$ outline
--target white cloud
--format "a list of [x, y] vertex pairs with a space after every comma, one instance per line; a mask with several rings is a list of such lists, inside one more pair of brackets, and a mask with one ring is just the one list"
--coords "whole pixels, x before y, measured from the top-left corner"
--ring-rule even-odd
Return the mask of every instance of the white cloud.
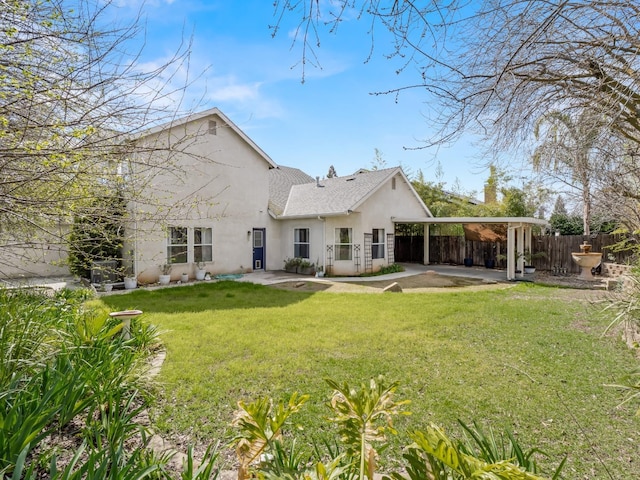
[[244, 102], [257, 99], [259, 96], [260, 83], [256, 82], [252, 83], [242, 83], [232, 76], [227, 76], [223, 77], [216, 77], [207, 79], [207, 84], [209, 85], [207, 97], [213, 101], [220, 101], [224, 102], [235, 101]]
[[225, 76], [219, 77], [211, 76], [203, 79], [202, 83], [206, 88], [207, 93], [204, 98], [206, 103], [212, 103], [208, 106], [218, 106], [224, 111], [235, 111], [245, 116], [249, 116], [256, 119], [280, 118], [286, 115], [285, 110], [279, 100], [265, 95], [261, 88], [264, 85], [260, 82], [251, 82], [245, 83], [233, 76]]

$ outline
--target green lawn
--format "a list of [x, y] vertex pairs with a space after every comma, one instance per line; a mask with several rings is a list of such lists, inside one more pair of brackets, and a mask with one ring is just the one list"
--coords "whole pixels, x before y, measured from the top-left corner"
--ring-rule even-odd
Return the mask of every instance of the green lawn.
[[414, 414], [397, 420], [400, 434], [386, 454], [387, 465], [400, 456], [399, 448], [408, 443], [405, 431], [434, 423], [445, 427], [454, 437], [460, 434], [456, 419], [515, 432], [524, 446], [539, 446], [552, 457], [541, 464], [556, 465], [564, 455], [570, 456], [563, 472], [565, 478], [609, 478], [632, 478], [639, 469], [640, 419], [634, 416], [637, 405], [615, 408], [623, 399], [622, 393], [602, 385], [622, 382], [626, 373], [638, 365], [631, 352], [615, 337], [601, 337], [607, 321], [599, 318], [581, 302], [571, 300], [572, 291], [522, 284], [507, 289], [416, 294], [343, 294], [292, 292], [244, 283], [221, 282], [103, 297], [111, 309], [138, 308], [146, 312], [144, 318], [160, 328], [168, 354], [160, 376], [162, 395], [156, 410], [157, 427], [168, 434], [189, 434], [205, 442], [231, 436], [229, 425], [237, 400], [266, 395], [281, 399], [296, 391], [313, 395], [297, 420], [305, 428], [301, 435], [316, 437], [326, 433], [327, 400], [330, 392], [323, 379], [327, 377], [358, 384], [381, 374], [390, 381], [399, 381], [398, 397], [412, 400], [409, 409]]

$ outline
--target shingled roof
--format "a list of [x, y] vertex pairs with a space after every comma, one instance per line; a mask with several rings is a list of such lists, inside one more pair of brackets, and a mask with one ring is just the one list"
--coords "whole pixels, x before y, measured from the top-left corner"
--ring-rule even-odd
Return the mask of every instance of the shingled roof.
[[403, 175], [401, 169], [397, 167], [371, 171], [361, 170], [352, 175], [325, 179], [317, 182], [292, 185], [283, 213], [280, 218], [295, 217], [309, 217], [348, 214], [355, 210], [387, 181], [393, 176], [399, 173]]
[[281, 215], [285, 208], [291, 189], [295, 185], [313, 183], [315, 186], [315, 181], [311, 176], [296, 168], [282, 166], [278, 166], [277, 168], [269, 170], [269, 208], [272, 213], [276, 215]]

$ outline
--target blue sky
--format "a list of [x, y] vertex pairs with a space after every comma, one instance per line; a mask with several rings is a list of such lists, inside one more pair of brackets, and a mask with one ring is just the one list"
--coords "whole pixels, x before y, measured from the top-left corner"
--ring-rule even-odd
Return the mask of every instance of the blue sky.
[[[488, 173], [480, 156], [481, 149], [466, 136], [449, 148], [408, 150], [421, 147], [433, 133], [425, 118], [433, 115], [425, 92], [419, 90], [407, 91], [399, 96], [370, 94], [409, 84], [416, 80], [413, 70], [397, 75], [398, 64], [383, 57], [388, 50], [383, 31], [376, 32], [376, 48], [371, 59], [367, 61], [372, 44], [365, 23], [347, 19], [336, 34], [321, 32], [321, 46], [316, 51], [321, 69], [308, 64], [303, 84], [300, 44], [292, 46], [292, 33], [297, 17], [289, 15], [275, 39], [269, 26], [275, 22], [273, 1], [262, 0], [148, 0], [143, 4], [137, 0], [119, 0], [118, 19], [125, 20], [141, 9], [147, 32], [143, 61], [148, 66], [159, 64], [177, 50], [183, 37], [193, 39], [189, 70], [190, 84], [184, 106], [197, 106], [198, 111], [217, 106], [257, 143], [276, 163], [299, 168], [313, 176], [325, 176], [331, 164], [339, 175], [346, 175], [360, 168], [371, 168], [378, 148], [388, 167], [402, 165], [409, 175], [421, 170], [427, 180], [436, 180], [436, 170], [439, 162], [446, 188], [466, 192], [480, 191]], [[187, 78], [184, 70], [178, 78]]]

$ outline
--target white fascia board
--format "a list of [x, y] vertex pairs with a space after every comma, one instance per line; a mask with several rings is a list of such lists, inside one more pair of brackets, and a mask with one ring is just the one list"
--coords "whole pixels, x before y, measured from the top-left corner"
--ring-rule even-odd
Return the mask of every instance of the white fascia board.
[[274, 218], [279, 220], [302, 219], [311, 219], [331, 217], [348, 216], [356, 212], [349, 210], [345, 212], [331, 213], [302, 214], [298, 215], [276, 216]]
[[441, 224], [520, 224], [539, 225], [544, 226], [550, 224], [547, 220], [530, 217], [421, 217], [404, 218], [400, 217], [391, 217], [395, 223], [418, 223]]

